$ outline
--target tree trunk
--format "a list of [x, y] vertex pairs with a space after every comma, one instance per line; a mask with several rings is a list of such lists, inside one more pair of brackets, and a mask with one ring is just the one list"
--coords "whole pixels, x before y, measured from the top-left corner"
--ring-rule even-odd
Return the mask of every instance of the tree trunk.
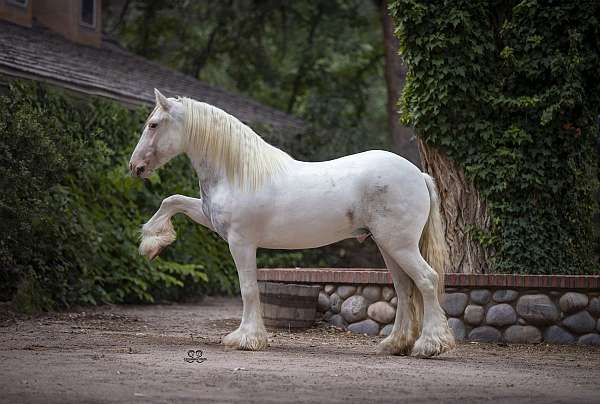
[[481, 246], [479, 242], [473, 240], [472, 235], [469, 230], [476, 229], [489, 229], [490, 222], [485, 203], [472, 183], [466, 178], [462, 169], [458, 166], [443, 153], [431, 146], [424, 144], [419, 138], [418, 142], [422, 165], [424, 170], [435, 178], [441, 200], [441, 211], [445, 229], [445, 236], [449, 249], [449, 266], [445, 272], [472, 273], [487, 273], [488, 263], [492, 255], [492, 251]]
[[419, 154], [413, 132], [410, 128], [400, 125], [399, 116], [397, 110], [397, 104], [404, 85], [407, 69], [398, 53], [399, 45], [398, 39], [394, 36], [394, 24], [388, 10], [388, 0], [379, 1], [380, 14], [382, 23], [385, 55], [385, 77], [387, 89], [387, 112], [389, 133], [392, 147], [392, 151], [406, 158], [418, 166], [420, 165]]
[[398, 53], [399, 41], [395, 36], [393, 20], [388, 13], [388, 0], [376, 0], [380, 10], [383, 29], [385, 53], [385, 75], [388, 95], [387, 100], [388, 122], [393, 150], [421, 167], [435, 179], [440, 195], [442, 218], [444, 222], [445, 236], [449, 252], [449, 262], [445, 272], [466, 273], [487, 273], [489, 259], [493, 253], [490, 249], [482, 247], [480, 243], [473, 239], [473, 229], [488, 229], [490, 222], [485, 203], [474, 186], [465, 176], [463, 170], [452, 161], [442, 152], [431, 146], [424, 144], [420, 139], [414, 140], [413, 130], [400, 124], [397, 109], [397, 103], [404, 85], [407, 69]]

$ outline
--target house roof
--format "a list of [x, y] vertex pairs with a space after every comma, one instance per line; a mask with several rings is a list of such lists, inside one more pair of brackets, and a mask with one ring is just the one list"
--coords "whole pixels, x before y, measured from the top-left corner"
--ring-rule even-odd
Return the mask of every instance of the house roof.
[[98, 48], [76, 44], [41, 27], [26, 28], [4, 21], [0, 21], [0, 73], [16, 77], [43, 81], [79, 92], [111, 98], [129, 105], [154, 105], [154, 87], [169, 96], [187, 96], [216, 106], [228, 112], [249, 124], [256, 123], [271, 126], [274, 130], [299, 131], [305, 126], [301, 119], [262, 104], [249, 98], [220, 89], [131, 53], [111, 43], [104, 41], [102, 47]]

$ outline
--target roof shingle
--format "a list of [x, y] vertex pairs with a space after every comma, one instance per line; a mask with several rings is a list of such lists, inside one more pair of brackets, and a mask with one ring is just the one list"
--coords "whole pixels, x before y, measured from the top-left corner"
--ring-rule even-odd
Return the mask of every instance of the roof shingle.
[[216, 106], [232, 114], [247, 123], [258, 123], [271, 126], [274, 130], [299, 132], [304, 126], [303, 120], [262, 104], [252, 99], [216, 88], [191, 77], [148, 60], [104, 41], [101, 48], [90, 47], [74, 43], [41, 27], [26, 28], [4, 21], [0, 21], [0, 72], [8, 75], [48, 82], [76, 91], [115, 99], [126, 104], [154, 104], [154, 87], [158, 88], [168, 96], [187, 96]]

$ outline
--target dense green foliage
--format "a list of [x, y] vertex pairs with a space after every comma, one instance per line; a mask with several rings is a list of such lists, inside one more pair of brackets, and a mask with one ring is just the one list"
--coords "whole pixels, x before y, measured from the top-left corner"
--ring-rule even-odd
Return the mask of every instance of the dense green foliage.
[[195, 195], [198, 188], [196, 177], [185, 158], [177, 159], [146, 183], [128, 176], [127, 162], [148, 111], [132, 112], [115, 103], [96, 99], [82, 100], [37, 86], [14, 84], [0, 98], [0, 221], [0, 281], [2, 298], [9, 298], [16, 294], [16, 299], [23, 310], [82, 303], [137, 301], [152, 301], [156, 298], [172, 299], [212, 292], [228, 292], [235, 288], [235, 273], [226, 244], [213, 234], [180, 218], [176, 219], [179, 241], [152, 264], [137, 254], [139, 228], [158, 208], [162, 198], [175, 193]]
[[[598, 209], [592, 194], [598, 188], [596, 163], [593, 149], [594, 119], [600, 104], [600, 3], [527, 1], [520, 2], [397, 0], [391, 5], [409, 72], [401, 106], [402, 117], [430, 145], [444, 150], [471, 178], [486, 201], [492, 221], [490, 229], [471, 229], [473, 236], [495, 253], [491, 269], [498, 272], [581, 273], [596, 271], [594, 251], [599, 236], [590, 219]], [[79, 98], [39, 86], [17, 84], [1, 89], [0, 112], [0, 298], [15, 297], [22, 309], [50, 308], [59, 305], [175, 299], [209, 293], [235, 291], [237, 278], [226, 244], [214, 234], [180, 217], [174, 219], [179, 239], [152, 264], [137, 254], [138, 230], [166, 196], [177, 193], [193, 196], [199, 191], [196, 178], [184, 156], [176, 159], [146, 182], [128, 177], [126, 164], [148, 110], [130, 111], [110, 101]], [[382, 38], [376, 2], [346, 1], [285, 2], [245, 0], [190, 2], [152, 0], [115, 2], [128, 8], [113, 10], [107, 0], [107, 27], [131, 50], [206, 81], [301, 116], [315, 127], [302, 134], [271, 133], [252, 124], [267, 140], [302, 159], [325, 159], [386, 145]], [[258, 266], [345, 265], [361, 261], [349, 259], [348, 246], [360, 253], [375, 246], [357, 248], [348, 241], [333, 248], [278, 254], [260, 252]]]
[[[156, 261], [149, 262], [137, 253], [140, 226], [155, 212], [163, 198], [172, 194], [197, 195], [199, 189], [195, 173], [184, 155], [175, 159], [145, 182], [130, 177], [127, 171], [127, 162], [138, 138], [140, 129], [149, 111], [145, 109], [131, 111], [113, 102], [99, 99], [85, 99], [37, 85], [13, 82], [0, 97], [0, 194], [0, 300], [14, 298], [19, 308], [27, 311], [79, 304], [91, 304], [115, 302], [151, 302], [157, 299], [178, 299], [199, 297], [208, 293], [231, 293], [237, 289], [237, 275], [226, 243], [215, 234], [183, 217], [174, 218], [178, 239]], [[318, 251], [290, 252], [282, 253], [262, 251], [258, 257], [260, 266], [297, 266], [307, 261], [315, 265], [332, 265], [343, 259], [345, 251], [342, 245], [326, 261]], [[297, 137], [283, 138], [265, 132], [268, 139], [281, 146], [302, 151]]]
[[401, 106], [403, 120], [416, 128], [417, 134], [429, 144], [443, 150], [464, 169], [486, 201], [492, 222], [489, 230], [473, 229], [475, 236], [495, 253], [490, 269], [501, 272], [556, 273], [586, 273], [598, 271], [594, 255], [597, 231], [592, 224], [592, 215], [598, 208], [592, 194], [598, 189], [596, 157], [594, 151], [595, 116], [600, 112], [600, 3], [592, 1], [446, 1], [396, 0], [391, 6], [401, 44], [401, 53], [409, 69]]
[[[184, 2], [176, 0], [132, 0], [127, 2], [103, 3], [105, 10], [105, 28], [127, 48], [136, 53], [228, 90], [245, 94], [263, 103], [299, 116], [316, 127], [298, 143], [283, 139], [282, 143], [298, 158], [326, 159], [375, 148], [387, 147], [386, 90], [383, 75], [384, 52], [380, 17], [376, 2], [357, 0], [328, 0], [285, 2], [270, 0], [216, 0]], [[291, 134], [273, 134], [285, 138]]]

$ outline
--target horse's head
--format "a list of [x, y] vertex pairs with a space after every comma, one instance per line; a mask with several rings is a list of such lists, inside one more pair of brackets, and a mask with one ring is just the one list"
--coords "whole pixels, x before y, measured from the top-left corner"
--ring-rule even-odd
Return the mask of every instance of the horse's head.
[[155, 170], [166, 163], [174, 157], [184, 152], [185, 143], [184, 138], [184, 108], [181, 102], [171, 98], [167, 98], [155, 88], [156, 106], [146, 121], [142, 134], [135, 148], [130, 160], [129, 167], [132, 175], [144, 178], [147, 178]]

